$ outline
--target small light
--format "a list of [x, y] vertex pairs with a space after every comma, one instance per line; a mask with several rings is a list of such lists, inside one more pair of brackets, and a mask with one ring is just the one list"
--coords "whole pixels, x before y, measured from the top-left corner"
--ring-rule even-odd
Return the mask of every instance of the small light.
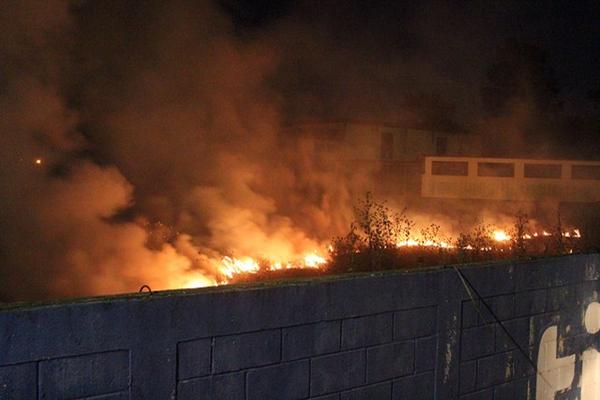
[[38, 165], [42, 165], [43, 161], [41, 158], [37, 158], [36, 160], [35, 158], [35, 164]]

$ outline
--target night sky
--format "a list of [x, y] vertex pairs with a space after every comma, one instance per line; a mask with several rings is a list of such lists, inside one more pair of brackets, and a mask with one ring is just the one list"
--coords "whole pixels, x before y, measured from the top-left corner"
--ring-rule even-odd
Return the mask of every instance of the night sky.
[[[484, 70], [495, 61], [499, 49], [509, 41], [534, 46], [544, 53], [548, 69], [552, 70], [560, 90], [560, 99], [567, 111], [577, 113], [589, 111], [591, 100], [600, 87], [600, 4], [592, 1], [570, 2], [528, 2], [516, 1], [494, 2], [458, 2], [330, 1], [326, 2], [258, 1], [223, 1], [219, 3], [233, 19], [239, 35], [243, 37], [278, 34], [278, 25], [299, 24], [310, 30], [316, 46], [324, 46], [333, 53], [344, 52], [351, 64], [375, 64], [383, 68], [393, 68], [395, 62], [404, 59], [408, 64], [416, 58], [429, 65], [430, 79], [445, 79], [462, 86], [482, 84]], [[454, 98], [447, 100], [461, 107], [470, 100]], [[434, 86], [431, 91], [444, 89]]]

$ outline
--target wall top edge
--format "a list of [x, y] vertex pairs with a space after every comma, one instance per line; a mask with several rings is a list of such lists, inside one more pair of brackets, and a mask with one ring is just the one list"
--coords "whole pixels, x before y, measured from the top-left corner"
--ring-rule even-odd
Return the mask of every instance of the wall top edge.
[[462, 269], [476, 269], [491, 268], [506, 265], [529, 265], [542, 264], [552, 260], [565, 259], [588, 258], [600, 263], [600, 252], [591, 252], [551, 257], [543, 257], [521, 260], [515, 259], [422, 267], [380, 271], [351, 273], [323, 276], [248, 283], [217, 286], [193, 289], [177, 289], [138, 293], [136, 292], [101, 296], [79, 297], [37, 301], [28, 301], [9, 303], [0, 303], [0, 313], [5, 312], [52, 308], [77, 305], [92, 305], [96, 304], [163, 300], [168, 298], [211, 295], [236, 292], [262, 291], [290, 287], [298, 287], [317, 286], [323, 284], [332, 284], [354, 280], [374, 279], [386, 277], [392, 277], [439, 274], [455, 267]]

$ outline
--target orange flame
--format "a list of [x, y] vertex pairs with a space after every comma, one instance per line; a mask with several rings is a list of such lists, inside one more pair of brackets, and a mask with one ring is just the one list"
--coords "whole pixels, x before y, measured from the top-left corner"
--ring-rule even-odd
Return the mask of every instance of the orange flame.
[[[256, 274], [263, 270], [268, 271], [274, 271], [290, 269], [320, 269], [326, 266], [328, 258], [315, 250], [305, 254], [294, 261], [283, 261], [267, 257], [259, 260], [251, 257], [237, 257], [227, 256], [211, 261], [221, 276], [220, 281], [213, 277], [193, 272], [186, 273], [184, 278], [180, 279], [177, 287], [186, 288], [197, 288], [230, 283], [237, 275], [248, 274]], [[457, 247], [449, 241], [440, 241], [416, 236], [395, 243], [397, 248], [414, 247], [448, 249], [453, 249]], [[498, 228], [490, 232], [489, 237], [493, 241], [501, 244], [509, 242], [514, 238], [506, 230]], [[549, 237], [554, 235], [550, 232], [544, 230], [537, 232], [523, 233], [522, 239], [531, 240], [540, 237]], [[563, 237], [577, 239], [582, 237], [579, 229], [571, 229], [562, 233]], [[494, 247], [480, 247], [480, 251], [492, 251]], [[466, 245], [463, 250], [475, 250], [472, 245]], [[329, 253], [335, 251], [330, 244], [327, 249]]]
[[504, 230], [498, 229], [494, 231], [493, 231], [492, 235], [494, 240], [498, 242], [505, 242], [511, 240], [511, 236], [507, 234]]

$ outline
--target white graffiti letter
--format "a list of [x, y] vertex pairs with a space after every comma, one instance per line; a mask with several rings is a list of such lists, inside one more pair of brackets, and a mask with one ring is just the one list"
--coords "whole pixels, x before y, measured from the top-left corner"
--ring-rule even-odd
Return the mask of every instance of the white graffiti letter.
[[573, 355], [561, 358], [557, 358], [557, 347], [558, 343], [557, 326], [552, 326], [546, 329], [542, 336], [539, 349], [537, 365], [538, 371], [536, 390], [536, 400], [554, 400], [556, 392], [568, 388], [574, 379], [575, 367], [575, 355]]
[[[586, 350], [582, 356], [581, 396], [581, 400], [600, 400], [600, 354], [596, 349], [592, 348]], [[594, 334], [600, 331], [600, 303], [594, 302], [588, 305], [585, 314], [584, 323], [588, 333]]]

